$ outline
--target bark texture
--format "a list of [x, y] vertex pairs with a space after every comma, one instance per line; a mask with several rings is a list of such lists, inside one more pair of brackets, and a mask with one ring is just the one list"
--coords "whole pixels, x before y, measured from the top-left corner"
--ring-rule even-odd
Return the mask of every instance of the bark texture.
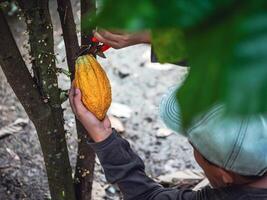
[[0, 14], [0, 47], [0, 56], [1, 66], [8, 81], [13, 90], [25, 109], [29, 117], [32, 121], [36, 128], [42, 149], [48, 178], [51, 197], [54, 200], [75, 200], [74, 190], [71, 170], [65, 138], [64, 122], [60, 99], [60, 91], [57, 84], [56, 68], [55, 64], [53, 34], [53, 29], [48, 8], [48, 1], [45, 0], [41, 1], [21, 1], [19, 2], [25, 13], [27, 26], [29, 31], [29, 40], [31, 48], [32, 64], [34, 75], [33, 78], [28, 70], [16, 44], [3, 13]]

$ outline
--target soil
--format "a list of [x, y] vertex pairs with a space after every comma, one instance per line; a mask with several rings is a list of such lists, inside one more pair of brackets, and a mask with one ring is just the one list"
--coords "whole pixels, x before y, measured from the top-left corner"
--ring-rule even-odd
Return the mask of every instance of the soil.
[[[150, 51], [151, 47], [148, 45], [137, 45], [119, 50], [109, 49], [106, 54], [107, 59], [99, 59], [106, 71], [111, 82], [113, 95], [113, 102], [123, 104], [129, 107], [132, 111], [130, 117], [119, 118], [125, 127], [125, 132], [121, 135], [129, 141], [133, 148], [145, 162], [147, 174], [154, 177], [179, 170], [188, 169], [194, 169], [198, 168], [192, 156], [192, 149], [185, 138], [176, 134], [170, 134], [169, 136], [161, 137], [156, 136], [159, 131], [167, 131], [159, 117], [158, 108], [161, 97], [169, 87], [182, 81], [186, 72], [186, 68], [168, 64], [162, 65], [150, 62]], [[35, 129], [30, 120], [20, 131], [13, 134], [13, 135], [0, 140], [0, 200], [11, 200], [15, 199], [36, 200], [44, 200], [49, 198], [48, 184], [41, 149]], [[8, 84], [0, 67], [0, 129], [5, 127], [12, 123], [19, 118], [28, 120], [26, 113]], [[96, 165], [93, 200], [112, 199], [121, 199], [120, 194], [115, 186], [110, 186], [106, 181], [99, 162], [97, 160]], [[75, 128], [74, 117], [67, 101], [63, 105], [65, 109], [66, 128], [68, 133], [68, 145], [71, 163], [74, 168], [76, 160], [77, 142]], [[61, 35], [61, 31], [56, 9], [55, 1], [50, 5], [53, 20], [55, 36], [55, 50], [57, 54], [58, 66], [66, 68], [64, 45]], [[16, 16], [8, 18], [14, 34], [24, 56], [27, 62], [28, 49], [22, 47], [26, 42], [27, 34], [22, 34], [25, 28], [22, 21], [18, 21]], [[68, 89], [70, 85], [68, 77], [60, 74], [59, 79], [60, 86], [64, 89]], [[72, 1], [77, 24], [79, 24], [79, 2], [76, 0]]]

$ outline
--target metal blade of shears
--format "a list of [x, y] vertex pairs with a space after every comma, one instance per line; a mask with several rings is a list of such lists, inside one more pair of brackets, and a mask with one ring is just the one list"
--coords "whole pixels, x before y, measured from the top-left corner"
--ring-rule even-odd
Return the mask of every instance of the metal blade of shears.
[[97, 56], [104, 58], [106, 58], [105, 54], [100, 50], [99, 49], [96, 53]]
[[83, 46], [81, 47], [78, 53], [77, 57], [87, 54], [89, 54], [87, 53], [91, 51], [89, 50], [93, 47], [92, 46], [90, 43], [89, 45]]

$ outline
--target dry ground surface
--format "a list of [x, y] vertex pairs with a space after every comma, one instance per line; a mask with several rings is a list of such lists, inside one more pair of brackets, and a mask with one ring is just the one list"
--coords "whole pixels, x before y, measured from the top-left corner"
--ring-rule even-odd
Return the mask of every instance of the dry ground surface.
[[[193, 169], [197, 168], [192, 156], [192, 150], [186, 139], [176, 134], [170, 134], [161, 121], [158, 112], [158, 107], [161, 97], [167, 89], [169, 87], [183, 80], [186, 69], [175, 65], [162, 65], [150, 63], [150, 45], [137, 45], [120, 50], [114, 50], [112, 49], [107, 52], [107, 59], [99, 59], [105, 69], [111, 81], [113, 96], [113, 102], [120, 106], [112, 110], [109, 114], [114, 115], [120, 120], [125, 128], [125, 132], [121, 134], [131, 143], [134, 150], [139, 154], [146, 164], [146, 170], [149, 175], [153, 177], [185, 169]], [[35, 129], [26, 114], [7, 82], [1, 70], [0, 71], [0, 130], [6, 129], [13, 134], [0, 140], [0, 200], [11, 200], [15, 199], [40, 200], [49, 199], [48, 184], [39, 142]], [[120, 199], [120, 195], [115, 186], [110, 186], [106, 181], [101, 167], [97, 160], [96, 165], [93, 200], [112, 199]], [[68, 101], [62, 105], [66, 110], [65, 114], [68, 145], [72, 167], [75, 165], [76, 157], [77, 143], [74, 120], [74, 117], [70, 109]], [[51, 5], [51, 11], [53, 19], [55, 34], [55, 50], [57, 54], [58, 66], [66, 68], [64, 45], [62, 40], [60, 27], [55, 5]], [[9, 19], [13, 32], [16, 37], [18, 45], [22, 47], [25, 44], [27, 36], [23, 33], [24, 27], [22, 22], [17, 22], [16, 16]], [[60, 86], [65, 89], [68, 89], [70, 85], [69, 79], [63, 75], [59, 75]], [[73, 0], [75, 17], [79, 15], [79, 1]], [[27, 50], [22, 48], [21, 50], [27, 60]], [[122, 109], [121, 104], [128, 106], [127, 110]], [[80, 19], [76, 17], [77, 25]], [[16, 127], [11, 125], [16, 121]], [[162, 133], [166, 133], [165, 137]]]

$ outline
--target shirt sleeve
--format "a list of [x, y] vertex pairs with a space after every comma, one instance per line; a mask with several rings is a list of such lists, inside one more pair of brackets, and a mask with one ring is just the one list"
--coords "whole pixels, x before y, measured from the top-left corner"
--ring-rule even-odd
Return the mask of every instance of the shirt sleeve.
[[99, 159], [104, 170], [107, 181], [113, 184], [117, 184], [123, 194], [125, 200], [194, 200], [195, 192], [188, 190], [166, 189], [154, 181], [145, 174], [145, 169], [143, 161], [140, 158], [130, 147], [129, 143], [118, 135], [115, 129], [113, 129], [113, 133], [105, 140], [99, 143], [89, 143], [95, 151]]

